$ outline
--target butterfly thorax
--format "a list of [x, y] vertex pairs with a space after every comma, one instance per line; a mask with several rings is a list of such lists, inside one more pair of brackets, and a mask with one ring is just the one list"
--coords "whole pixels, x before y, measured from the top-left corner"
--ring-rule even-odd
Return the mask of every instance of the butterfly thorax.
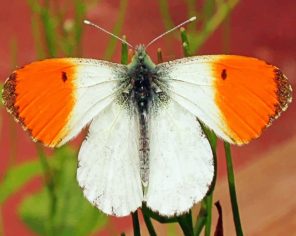
[[128, 66], [129, 70], [129, 75], [130, 83], [132, 87], [131, 90], [130, 97], [132, 101], [136, 106], [139, 112], [139, 113], [143, 113], [148, 112], [148, 108], [150, 104], [153, 95], [152, 86], [153, 80], [156, 75], [155, 69], [155, 65], [150, 58], [146, 53], [143, 46], [139, 46], [136, 50], [135, 56], [133, 57], [132, 62]]

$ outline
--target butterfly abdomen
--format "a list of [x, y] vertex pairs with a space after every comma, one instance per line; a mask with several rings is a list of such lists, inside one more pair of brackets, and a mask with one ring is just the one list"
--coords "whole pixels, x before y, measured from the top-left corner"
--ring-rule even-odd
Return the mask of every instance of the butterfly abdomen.
[[141, 180], [143, 185], [147, 187], [149, 176], [149, 130], [147, 117], [150, 110], [152, 103], [153, 94], [152, 87], [153, 73], [154, 75], [153, 69], [149, 68], [149, 67], [142, 58], [138, 58], [137, 62], [133, 70], [129, 73], [130, 81], [132, 87], [130, 95], [130, 103], [136, 107], [137, 113], [139, 117], [139, 138], [140, 136], [139, 145], [140, 171]]
[[140, 160], [140, 174], [142, 183], [145, 187], [148, 185], [149, 175], [149, 156], [150, 152], [149, 143], [149, 135], [148, 124], [147, 115], [144, 111], [141, 115], [140, 113], [140, 122], [139, 120], [140, 126], [140, 148], [139, 152]]

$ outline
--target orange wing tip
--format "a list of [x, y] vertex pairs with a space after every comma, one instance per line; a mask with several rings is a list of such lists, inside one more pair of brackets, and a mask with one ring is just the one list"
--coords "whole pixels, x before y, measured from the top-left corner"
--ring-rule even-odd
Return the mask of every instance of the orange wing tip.
[[262, 132], [268, 127], [272, 125], [273, 121], [274, 121], [279, 118], [282, 112], [287, 110], [287, 109], [289, 105], [292, 101], [292, 87], [288, 80], [288, 78], [277, 68], [275, 68], [274, 71], [275, 76], [274, 79], [276, 83], [277, 90], [276, 92], [278, 104], [275, 104], [275, 110], [274, 114], [269, 117], [269, 120], [266, 126], [262, 127], [261, 131], [258, 134], [258, 135], [250, 140], [245, 141], [241, 142], [237, 142], [237, 140], [233, 140], [236, 144], [241, 145], [249, 143], [252, 139], [255, 139], [261, 136]]
[[24, 131], [26, 131], [34, 142], [38, 142], [46, 146], [52, 147], [57, 145], [48, 144], [44, 143], [40, 140], [36, 139], [32, 134], [32, 130], [28, 128], [25, 124], [24, 119], [19, 114], [19, 107], [15, 105], [17, 95], [16, 91], [16, 87], [17, 81], [16, 83], [17, 76], [17, 72], [15, 71], [8, 77], [4, 84], [2, 92], [2, 99], [3, 103], [6, 108], [7, 112], [12, 115], [15, 121], [21, 125]]
[[268, 123], [266, 127], [269, 127], [273, 122], [275, 120], [280, 116], [282, 112], [287, 110], [288, 106], [292, 101], [292, 86], [290, 85], [288, 80], [286, 76], [277, 68], [274, 70], [275, 76], [275, 80], [277, 87], [276, 96], [277, 94], [277, 99], [278, 103], [276, 104], [275, 105], [275, 111], [274, 115], [270, 116], [269, 122]]
[[16, 88], [16, 74], [14, 71], [5, 82], [3, 87], [2, 96], [3, 103], [5, 106], [8, 112], [14, 116], [16, 118], [18, 117], [19, 111], [18, 113], [18, 108], [13, 105], [15, 105], [16, 97], [16, 92], [15, 94]]
[[265, 128], [269, 127], [273, 122], [274, 120], [278, 119], [283, 111], [286, 111], [289, 105], [292, 101], [292, 87], [288, 80], [288, 78], [277, 68], [275, 68], [274, 71], [275, 76], [274, 78], [276, 85], [277, 89], [276, 91], [277, 99], [278, 103], [273, 106], [275, 106], [275, 110], [274, 114], [269, 117], [269, 121], [266, 126], [262, 128], [261, 133], [257, 136], [259, 137]]
[[214, 68], [214, 76], [217, 78], [216, 83], [217, 94], [216, 98], [217, 104], [222, 114], [223, 121], [226, 125], [228, 134], [233, 143], [241, 145], [259, 137], [265, 128], [271, 125], [273, 121], [279, 117], [283, 111], [287, 109], [292, 100], [292, 88], [286, 76], [276, 67], [258, 59], [239, 56], [224, 56], [219, 58]]
[[3, 88], [2, 97], [3, 103], [6, 108], [7, 112], [12, 115], [15, 121], [21, 124], [22, 128], [29, 134], [32, 139], [32, 140], [36, 142], [37, 140], [32, 137], [32, 133], [31, 130], [26, 127], [24, 123], [24, 119], [19, 115], [19, 107], [15, 105], [17, 95], [16, 92], [16, 83], [17, 73], [15, 72], [13, 72], [8, 78], [5, 82]]
[[[47, 59], [49, 60], [38, 61], [27, 65], [13, 72], [8, 78], [4, 84], [3, 88], [2, 99], [7, 111], [13, 116], [16, 122], [20, 123], [23, 129], [27, 132], [34, 142], [41, 142], [44, 146], [53, 147], [58, 146], [61, 142], [67, 131], [65, 127], [68, 121], [68, 118], [73, 106], [73, 98], [72, 98], [74, 71], [73, 66], [70, 61], [59, 59]], [[45, 93], [40, 95], [40, 88], [46, 87], [47, 90], [52, 91], [63, 91], [56, 96], [44, 95]], [[62, 109], [64, 110], [55, 121], [51, 123], [52, 119], [56, 118], [55, 115]], [[53, 107], [47, 104], [60, 104], [54, 109], [50, 109]], [[46, 107], [42, 114], [39, 112], [41, 107]], [[66, 103], [61, 103], [61, 98], [65, 99]], [[28, 87], [33, 84], [35, 86]]]
[[17, 95], [16, 92], [16, 83], [17, 73], [15, 72], [13, 72], [8, 78], [5, 82], [3, 87], [2, 98], [4, 106], [5, 106], [8, 113], [11, 114], [16, 122], [20, 123], [24, 130], [29, 132], [29, 133], [31, 137], [31, 133], [30, 130], [26, 127], [24, 123], [24, 119], [19, 115], [19, 107], [15, 105]]
[[280, 111], [285, 111], [288, 107], [289, 103], [293, 102], [292, 101], [292, 88], [288, 81], [287, 77], [278, 69], [275, 69], [275, 79], [277, 86], [277, 92], [276, 92], [278, 99], [279, 103], [277, 107], [277, 113], [278, 115], [282, 112]]

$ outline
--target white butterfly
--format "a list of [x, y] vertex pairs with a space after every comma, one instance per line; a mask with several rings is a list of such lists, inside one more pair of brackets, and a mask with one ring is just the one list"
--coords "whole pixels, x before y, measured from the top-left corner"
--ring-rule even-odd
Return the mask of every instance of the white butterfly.
[[147, 54], [143, 46], [138, 46], [130, 65], [123, 65], [99, 60], [66, 58], [45, 60], [32, 63], [13, 72], [4, 85], [3, 99], [8, 111], [17, 119], [33, 138], [50, 147], [61, 146], [74, 137], [90, 122], [89, 132], [80, 149], [77, 178], [85, 196], [92, 204], [107, 214], [125, 216], [136, 210], [145, 202], [148, 207], [164, 216], [171, 216], [183, 214], [206, 195], [214, 175], [213, 157], [210, 145], [202, 130], [197, 118], [223, 139], [231, 143], [240, 144], [246, 143], [259, 136], [264, 128], [286, 108], [291, 99], [291, 88], [286, 78], [277, 68], [258, 59], [239, 56], [229, 56], [223, 55], [190, 57], [155, 65]]

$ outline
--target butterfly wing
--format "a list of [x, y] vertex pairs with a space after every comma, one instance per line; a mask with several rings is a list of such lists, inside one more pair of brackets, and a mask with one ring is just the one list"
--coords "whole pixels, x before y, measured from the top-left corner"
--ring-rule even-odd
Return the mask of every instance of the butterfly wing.
[[79, 154], [79, 161], [77, 173], [77, 177], [79, 184], [83, 190], [84, 194], [89, 201], [98, 208], [107, 214], [119, 216], [126, 216], [142, 205], [143, 194], [141, 185], [139, 161], [139, 132], [138, 120], [135, 116], [131, 116], [126, 109], [115, 103], [112, 103], [97, 116], [95, 117], [90, 126], [89, 133], [82, 145]]
[[60, 146], [78, 134], [81, 129], [97, 114], [109, 104], [114, 98], [122, 73], [125, 73], [126, 67], [122, 65], [96, 60], [83, 59], [68, 58], [64, 59], [49, 59], [32, 63], [13, 72], [4, 84], [3, 95], [3, 101], [9, 112], [21, 123], [25, 130], [28, 130], [33, 139], [39, 141], [48, 146]]
[[292, 99], [291, 94], [292, 89], [286, 77], [281, 73], [279, 69], [263, 61], [253, 58], [238, 56], [219, 55], [215, 56], [199, 56], [181, 59], [170, 62], [157, 65], [157, 69], [160, 76], [159, 86], [165, 91], [166, 89], [171, 95], [172, 99], [196, 116], [219, 136], [230, 143], [243, 144], [259, 136], [264, 128], [270, 125], [273, 120], [279, 116], [281, 112], [285, 110]]
[[150, 153], [149, 157], [150, 163], [150, 169], [148, 189], [145, 198], [148, 207], [164, 216], [168, 216], [179, 215], [188, 211], [194, 204], [202, 199], [206, 194], [212, 181], [214, 173], [213, 158], [210, 145], [203, 132], [195, 116], [173, 100], [170, 100], [150, 116]]

